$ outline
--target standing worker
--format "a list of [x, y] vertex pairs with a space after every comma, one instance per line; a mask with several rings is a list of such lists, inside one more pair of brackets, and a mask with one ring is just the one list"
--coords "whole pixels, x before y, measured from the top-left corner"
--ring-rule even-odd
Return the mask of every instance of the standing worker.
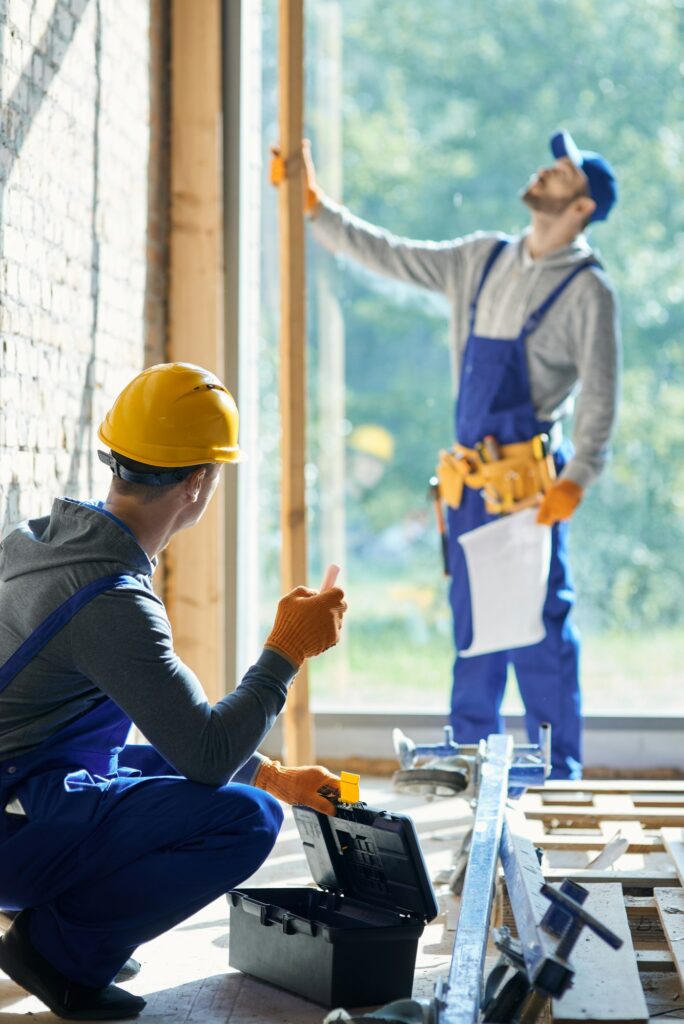
[[[567, 562], [568, 523], [588, 486], [604, 467], [618, 403], [619, 333], [615, 293], [583, 234], [587, 224], [606, 219], [617, 197], [616, 177], [607, 161], [597, 153], [580, 151], [565, 131], [554, 134], [550, 141], [554, 162], [535, 173], [520, 196], [531, 212], [531, 225], [519, 238], [485, 231], [446, 242], [420, 242], [398, 237], [361, 220], [323, 194], [317, 183], [308, 143], [303, 148], [306, 177], [305, 208], [313, 222], [314, 235], [326, 248], [355, 260], [371, 270], [445, 294], [451, 303], [451, 334], [457, 383], [454, 450], [441, 460], [439, 477], [448, 507], [450, 595], [457, 652], [471, 646], [472, 625], [468, 579], [459, 536], [503, 513], [540, 501], [537, 520], [552, 527], [552, 556], [544, 611], [545, 639], [532, 646], [455, 659], [450, 719], [457, 741], [471, 743], [501, 729], [500, 708], [510, 662], [514, 665], [531, 741], [537, 741], [539, 723], [549, 721], [553, 728], [553, 778], [581, 777], [581, 712], [578, 669], [579, 637], [569, 617], [574, 598]], [[562, 417], [569, 412], [579, 385], [572, 445], [562, 437]]]
[[[98, 431], [107, 451], [97, 453], [114, 473], [105, 502], [55, 499], [50, 515], [27, 522], [6, 537], [0, 549], [0, 907], [20, 912], [0, 942], [0, 969], [66, 1019], [118, 1019], [138, 1014], [146, 1002], [110, 983], [135, 948], [177, 924], [251, 875], [271, 852], [283, 818], [275, 797], [334, 814], [340, 780], [322, 767], [285, 768], [255, 752], [285, 704], [288, 689], [303, 661], [337, 643], [346, 606], [340, 588], [317, 592], [300, 586], [281, 599], [263, 651], [235, 690], [211, 707], [196, 676], [176, 655], [166, 611], [151, 582], [158, 556], [176, 532], [199, 521], [218, 484], [222, 464], [239, 462], [238, 411], [230, 393], [211, 372], [186, 363], [156, 365], [137, 376], [120, 394]], [[125, 745], [132, 721], [151, 745]]]

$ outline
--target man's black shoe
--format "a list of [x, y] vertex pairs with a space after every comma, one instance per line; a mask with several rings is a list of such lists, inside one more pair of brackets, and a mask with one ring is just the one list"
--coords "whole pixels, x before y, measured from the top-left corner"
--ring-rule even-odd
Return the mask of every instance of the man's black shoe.
[[[123, 965], [114, 979], [117, 983], [129, 980], [136, 976], [140, 972], [141, 968], [140, 962], [133, 958], [129, 958]], [[11, 923], [18, 915], [20, 911], [13, 911], [2, 909], [0, 912], [0, 931], [5, 931], [10, 927]]]
[[134, 996], [113, 984], [101, 989], [94, 989], [77, 984], [59, 972], [32, 947], [27, 936], [28, 911], [23, 911], [16, 918], [9, 929], [0, 940], [0, 967], [12, 980], [45, 1003], [53, 1013], [65, 1019], [78, 1020], [117, 1020], [138, 1016], [147, 1002], [140, 997]]

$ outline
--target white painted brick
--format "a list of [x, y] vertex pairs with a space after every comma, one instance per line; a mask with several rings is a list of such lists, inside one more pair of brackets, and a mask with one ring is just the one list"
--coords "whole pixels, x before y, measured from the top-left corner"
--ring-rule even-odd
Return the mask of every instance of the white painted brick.
[[[95, 123], [95, 5], [79, 0], [9, 0], [0, 61], [0, 90], [5, 101], [0, 116], [0, 215], [0, 523], [2, 534], [22, 516], [45, 512], [56, 492], [63, 492], [73, 468], [75, 442], [83, 433], [86, 449], [80, 457], [76, 495], [85, 497], [89, 479], [107, 483], [94, 459], [95, 427], [118, 391], [144, 365], [149, 79], [148, 4], [143, 0], [120, 0], [115, 4], [102, 3], [101, 106], [98, 125], [99, 169], [96, 228], [99, 253], [98, 334], [92, 339], [94, 307], [91, 291], [93, 244], [92, 230]], [[35, 49], [49, 26], [47, 52]], [[94, 344], [97, 358], [93, 374], [87, 375]]]

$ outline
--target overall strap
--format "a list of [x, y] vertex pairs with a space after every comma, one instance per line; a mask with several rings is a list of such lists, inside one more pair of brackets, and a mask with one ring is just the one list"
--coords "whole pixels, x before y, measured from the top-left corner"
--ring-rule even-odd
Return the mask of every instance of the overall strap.
[[500, 239], [493, 247], [489, 254], [486, 262], [476, 291], [470, 305], [469, 316], [469, 333], [472, 333], [474, 326], [478, 300], [483, 287], [493, 265], [500, 254], [508, 243], [508, 239]]
[[537, 328], [548, 311], [562, 293], [579, 273], [590, 267], [601, 267], [600, 262], [594, 257], [590, 257], [580, 263], [556, 286], [542, 303], [526, 320], [521, 331], [520, 337], [525, 338]]
[[0, 694], [15, 677], [84, 606], [100, 594], [113, 589], [121, 589], [140, 585], [134, 576], [119, 574], [98, 579], [90, 582], [74, 593], [48, 615], [0, 668]]

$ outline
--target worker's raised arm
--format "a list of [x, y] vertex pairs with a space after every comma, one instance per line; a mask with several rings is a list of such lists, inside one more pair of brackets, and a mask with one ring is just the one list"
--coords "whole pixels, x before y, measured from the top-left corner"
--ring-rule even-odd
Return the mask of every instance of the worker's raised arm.
[[[251, 783], [261, 763], [256, 750], [273, 725], [286, 700], [288, 690], [302, 661], [332, 646], [339, 638], [342, 617], [347, 606], [338, 587], [320, 594], [297, 587], [296, 612], [287, 597], [282, 600], [268, 642], [278, 644], [265, 649], [245, 675], [238, 687], [213, 706], [209, 704], [198, 678], [176, 653], [166, 612], [158, 598], [141, 586], [140, 591], [110, 591], [97, 598], [79, 613], [80, 627], [71, 630], [74, 661], [79, 671], [108, 696], [129, 716], [159, 753], [180, 773], [195, 782], [216, 786], [231, 780], [239, 771], [238, 781]], [[121, 654], [125, 636], [125, 659]]]
[[356, 261], [372, 271], [438, 292], [448, 292], [450, 279], [459, 274], [463, 239], [440, 242], [420, 241], [403, 238], [371, 224], [351, 214], [346, 208], [327, 197], [318, 183], [309, 145], [305, 140], [302, 150], [305, 182], [304, 209], [312, 221], [314, 236], [325, 248]]

